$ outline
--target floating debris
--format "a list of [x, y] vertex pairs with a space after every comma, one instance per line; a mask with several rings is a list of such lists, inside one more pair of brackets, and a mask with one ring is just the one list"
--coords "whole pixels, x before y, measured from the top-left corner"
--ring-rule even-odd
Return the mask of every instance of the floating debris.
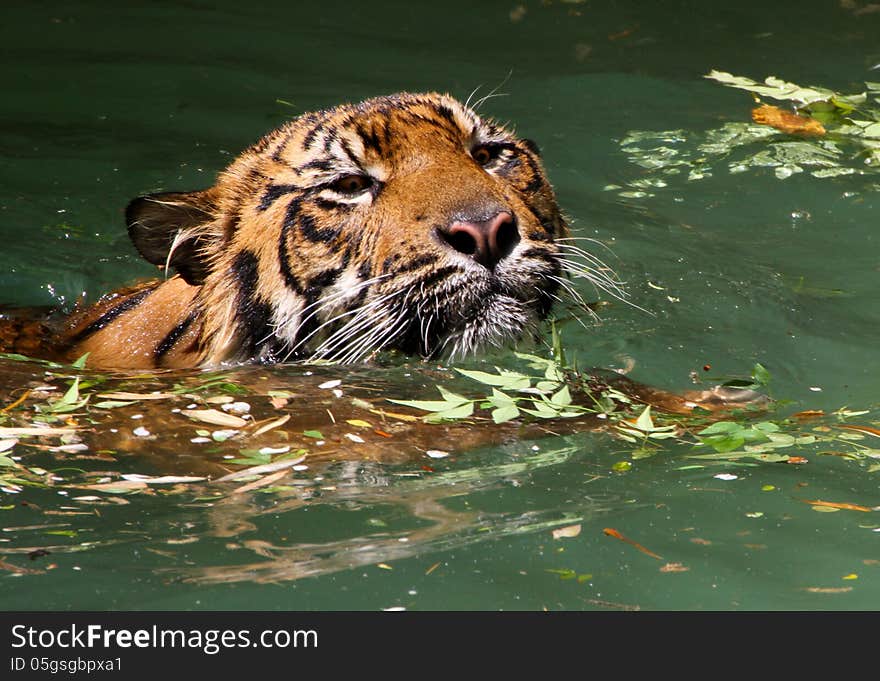
[[582, 527], [581, 524], [575, 524], [555, 529], [551, 532], [554, 539], [569, 538], [577, 537], [581, 532]]
[[231, 428], [242, 428], [249, 424], [247, 421], [237, 416], [213, 409], [193, 409], [182, 413], [189, 418], [198, 421], [214, 425], [223, 426]]

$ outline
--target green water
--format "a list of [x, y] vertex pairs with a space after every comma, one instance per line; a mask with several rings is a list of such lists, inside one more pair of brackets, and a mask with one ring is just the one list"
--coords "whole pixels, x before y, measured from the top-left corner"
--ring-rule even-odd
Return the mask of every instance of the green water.
[[[509, 2], [374, 3], [5, 2], [0, 53], [0, 303], [68, 305], [152, 272], [127, 243], [121, 213], [129, 198], [152, 190], [203, 188], [235, 154], [273, 126], [304, 111], [403, 89], [447, 91], [463, 99], [499, 89], [480, 109], [539, 142], [552, 180], [577, 235], [597, 238], [641, 309], [617, 304], [603, 311], [602, 325], [565, 327], [565, 342], [581, 366], [621, 367], [633, 361], [636, 379], [674, 389], [689, 388], [691, 371], [705, 379], [748, 373], [757, 361], [768, 367], [783, 414], [805, 409], [872, 409], [859, 423], [876, 425], [880, 366], [877, 361], [878, 181], [868, 174], [819, 179], [805, 172], [780, 181], [769, 168], [731, 174], [720, 162], [711, 178], [665, 177], [667, 185], [640, 196], [625, 189], [650, 175], [628, 159], [619, 142], [631, 130], [679, 130], [696, 137], [726, 121], [748, 120], [750, 98], [701, 78], [713, 67], [757, 78], [768, 75], [850, 91], [878, 77], [880, 13], [861, 14], [836, 2]], [[214, 506], [191, 495], [129, 495], [123, 504], [88, 506], [41, 488], [0, 494], [0, 559], [41, 573], [0, 572], [0, 607], [7, 609], [655, 609], [877, 609], [880, 605], [880, 525], [873, 511], [816, 512], [804, 499], [879, 506], [878, 475], [864, 462], [804, 450], [808, 463], [692, 467], [691, 446], [673, 444], [621, 474], [611, 471], [632, 449], [605, 434], [585, 433], [481, 448], [429, 464], [339, 464], [316, 481], [304, 472], [297, 492], [255, 494]], [[554, 540], [552, 529], [577, 523], [579, 536]], [[663, 559], [603, 533], [611, 527]], [[43, 547], [52, 554], [30, 561], [27, 552]], [[46, 511], [88, 511], [82, 515], [46, 515]]]

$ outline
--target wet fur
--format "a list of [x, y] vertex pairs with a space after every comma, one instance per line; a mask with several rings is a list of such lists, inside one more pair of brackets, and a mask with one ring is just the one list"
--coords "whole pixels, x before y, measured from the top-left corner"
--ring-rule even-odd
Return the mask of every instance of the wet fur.
[[[157, 194], [136, 199], [127, 210], [129, 236], [144, 258], [166, 271], [166, 278], [115, 292], [68, 318], [55, 347], [68, 360], [89, 352], [88, 366], [132, 369], [210, 366], [251, 361], [270, 362], [306, 358], [358, 362], [385, 348], [426, 357], [460, 356], [511, 342], [536, 330], [562, 292], [574, 293], [566, 275], [584, 276], [600, 286], [615, 285], [589, 254], [566, 243], [568, 232], [534, 144], [519, 138], [446, 95], [403, 93], [304, 115], [263, 137], [220, 174], [214, 187], [201, 191]], [[513, 214], [517, 233], [512, 250], [492, 268], [484, 267], [437, 236], [453, 220], [484, 220], [500, 210]], [[370, 184], [366, 190], [353, 193], [344, 190], [353, 175]], [[473, 153], [477, 148], [490, 150], [491, 163], [478, 163]]]

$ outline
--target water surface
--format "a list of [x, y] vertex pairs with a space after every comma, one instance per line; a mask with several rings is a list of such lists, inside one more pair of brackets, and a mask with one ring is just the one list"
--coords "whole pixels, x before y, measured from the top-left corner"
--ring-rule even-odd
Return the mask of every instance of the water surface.
[[[204, 188], [235, 154], [274, 126], [304, 111], [400, 90], [444, 90], [463, 99], [495, 93], [479, 109], [540, 143], [551, 180], [577, 235], [600, 240], [597, 253], [616, 268], [639, 308], [616, 303], [602, 311], [602, 324], [564, 324], [564, 342], [579, 366], [629, 367], [640, 381], [675, 389], [749, 373], [757, 361], [769, 369], [780, 416], [801, 410], [870, 410], [854, 422], [876, 426], [878, 417], [876, 177], [868, 174], [819, 179], [805, 172], [780, 181], [771, 168], [731, 174], [721, 162], [706, 180], [671, 175], [651, 191], [633, 191], [634, 183], [657, 176], [632, 162], [620, 143], [632, 130], [680, 130], [690, 144], [726, 121], [747, 121], [751, 100], [701, 77], [713, 67], [760, 79], [768, 75], [850, 91], [878, 77], [880, 14], [858, 13], [859, 3], [742, 3], [715, 9], [698, 2], [264, 3], [12, 3], [6, 8], [0, 62], [4, 85], [0, 121], [0, 303], [67, 306], [152, 272], [128, 243], [121, 216], [128, 199], [149, 191]], [[499, 434], [437, 461], [409, 448], [397, 461], [331, 461], [294, 473], [280, 488], [213, 498], [200, 486], [137, 494], [95, 494], [101, 501], [77, 501], [49, 487], [0, 492], [0, 599], [6, 609], [685, 609], [876, 609], [880, 604], [880, 533], [875, 511], [818, 512], [804, 500], [823, 500], [874, 508], [880, 503], [872, 462], [828, 455], [829, 448], [803, 448], [804, 465], [740, 463], [696, 466], [691, 445], [673, 445], [619, 473], [614, 464], [631, 460], [632, 446], [603, 433], [586, 432], [531, 439]], [[113, 460], [75, 459], [16, 444], [21, 463], [65, 474], [64, 468], [158, 474], [197, 466], [203, 451], [182, 437], [177, 453], [112, 453]], [[380, 396], [426, 395], [435, 377], [412, 381], [409, 367], [321, 372], [319, 380], [342, 379], [347, 392], [373, 386]], [[7, 405], [27, 381], [47, 380], [44, 366], [0, 363]], [[269, 380], [293, 389], [319, 381], [297, 367], [268, 370]], [[661, 559], [604, 533], [612, 527]], [[554, 540], [553, 529], [581, 526], [578, 536]], [[229, 381], [264, 380], [247, 372], [231, 371]], [[167, 377], [153, 387], [171, 387], [179, 377]]]

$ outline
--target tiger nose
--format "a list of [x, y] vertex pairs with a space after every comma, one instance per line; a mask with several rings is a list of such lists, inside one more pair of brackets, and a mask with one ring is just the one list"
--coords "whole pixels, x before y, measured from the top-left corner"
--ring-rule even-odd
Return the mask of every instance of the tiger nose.
[[509, 255], [519, 241], [519, 236], [514, 215], [507, 211], [501, 211], [489, 219], [483, 220], [455, 220], [447, 227], [439, 232], [442, 239], [457, 252], [468, 256], [491, 271], [498, 262]]

